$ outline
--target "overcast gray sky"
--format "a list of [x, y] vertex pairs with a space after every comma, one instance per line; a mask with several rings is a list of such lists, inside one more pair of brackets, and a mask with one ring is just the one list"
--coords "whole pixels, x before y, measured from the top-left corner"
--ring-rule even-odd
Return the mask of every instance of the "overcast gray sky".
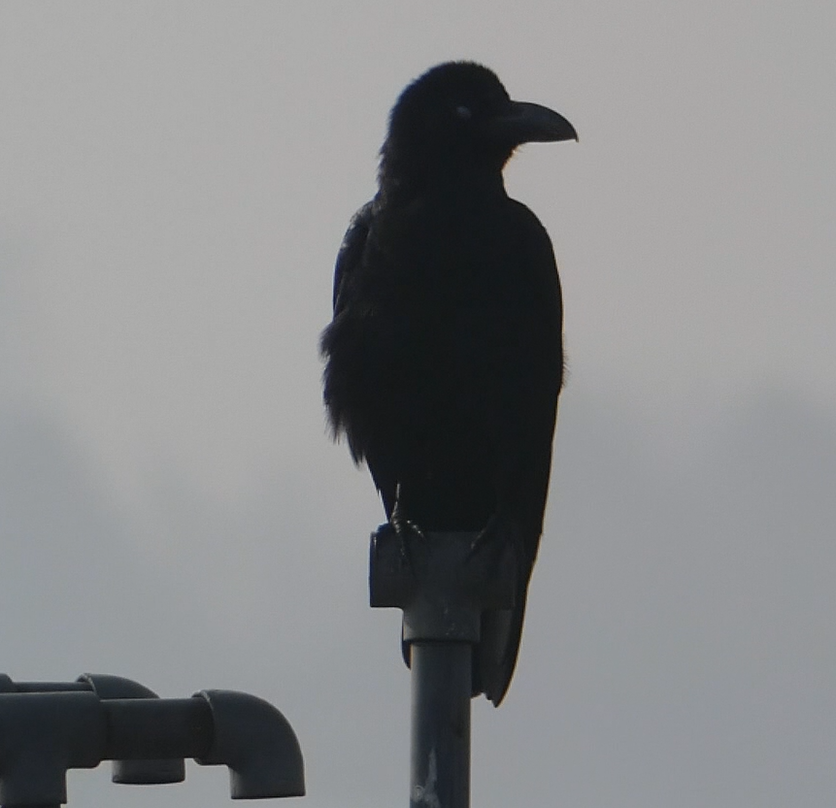
[[[473, 805], [597, 808], [819, 808], [836, 802], [836, 427], [835, 52], [836, 8], [831, 1], [678, 3], [434, 2], [24, 2], [0, 4], [0, 596], [2, 668], [16, 679], [70, 679], [84, 671], [124, 674], [172, 698], [208, 687], [243, 689], [273, 701], [295, 725], [306, 755], [310, 808], [404, 805], [408, 793], [408, 676], [399, 658], [399, 614], [367, 609], [367, 535], [383, 516], [370, 482], [325, 435], [316, 337], [329, 318], [332, 263], [349, 217], [374, 191], [376, 158], [389, 108], [404, 84], [438, 61], [469, 57], [495, 68], [513, 97], [551, 105], [575, 123], [581, 143], [529, 145], [508, 166], [507, 188], [536, 211], [553, 236], [564, 288], [571, 377], [562, 398], [551, 499], [517, 675], [502, 709], [474, 702]], [[106, 767], [69, 776], [71, 805], [216, 806], [228, 804], [226, 773], [190, 766], [184, 785], [143, 789], [111, 785]]]

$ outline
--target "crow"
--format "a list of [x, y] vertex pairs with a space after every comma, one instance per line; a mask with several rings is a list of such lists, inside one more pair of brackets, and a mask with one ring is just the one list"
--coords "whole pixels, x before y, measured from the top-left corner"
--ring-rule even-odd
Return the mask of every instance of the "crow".
[[324, 400], [335, 439], [345, 435], [355, 463], [367, 463], [391, 524], [399, 531], [471, 531], [512, 544], [516, 556], [517, 580], [514, 609], [484, 613], [480, 643], [473, 656], [473, 694], [483, 693], [498, 707], [509, 686], [519, 650], [528, 585], [539, 544], [547, 495], [558, 396], [563, 375], [561, 291], [551, 240], [535, 214], [505, 193], [502, 169], [517, 147], [526, 142], [578, 139], [574, 127], [563, 117], [545, 106], [512, 100], [496, 75], [483, 65], [465, 61], [438, 64], [406, 87], [393, 107], [380, 157], [377, 195], [353, 217], [337, 257], [333, 293], [333, 319], [321, 336], [320, 347], [324, 360]]

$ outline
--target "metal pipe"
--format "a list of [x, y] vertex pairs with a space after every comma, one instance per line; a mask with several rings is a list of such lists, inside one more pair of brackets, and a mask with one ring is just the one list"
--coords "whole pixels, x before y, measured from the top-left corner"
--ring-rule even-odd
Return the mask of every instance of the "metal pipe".
[[183, 699], [120, 699], [103, 701], [108, 725], [107, 744], [102, 757], [106, 759], [131, 760], [201, 757], [209, 750], [213, 739], [213, 720], [211, 708], [205, 699], [192, 697]]
[[469, 804], [470, 758], [470, 720], [472, 645], [464, 642], [417, 641], [411, 644], [411, 676], [412, 698], [411, 733], [411, 777], [410, 808], [467, 808]]

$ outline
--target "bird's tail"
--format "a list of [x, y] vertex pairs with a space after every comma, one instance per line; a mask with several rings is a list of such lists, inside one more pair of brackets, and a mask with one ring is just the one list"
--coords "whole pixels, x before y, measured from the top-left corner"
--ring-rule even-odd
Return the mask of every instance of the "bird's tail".
[[477, 695], [482, 692], [495, 706], [499, 706], [507, 691], [513, 675], [519, 651], [523, 627], [530, 571], [530, 567], [519, 574], [514, 607], [509, 610], [487, 611], [482, 615], [480, 644], [474, 649], [473, 670], [473, 694]]

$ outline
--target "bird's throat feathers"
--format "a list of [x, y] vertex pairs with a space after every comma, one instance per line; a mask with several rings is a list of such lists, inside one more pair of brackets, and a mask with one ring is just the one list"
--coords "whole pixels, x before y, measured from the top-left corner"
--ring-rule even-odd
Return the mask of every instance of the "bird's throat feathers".
[[379, 190], [378, 201], [384, 205], [412, 200], [419, 196], [440, 197], [450, 200], [456, 197], [469, 196], [489, 196], [506, 194], [502, 170], [488, 171], [481, 169], [469, 169], [468, 165], [460, 163], [441, 170], [438, 165], [431, 162], [400, 161], [396, 154], [392, 160], [383, 150], [378, 177]]

